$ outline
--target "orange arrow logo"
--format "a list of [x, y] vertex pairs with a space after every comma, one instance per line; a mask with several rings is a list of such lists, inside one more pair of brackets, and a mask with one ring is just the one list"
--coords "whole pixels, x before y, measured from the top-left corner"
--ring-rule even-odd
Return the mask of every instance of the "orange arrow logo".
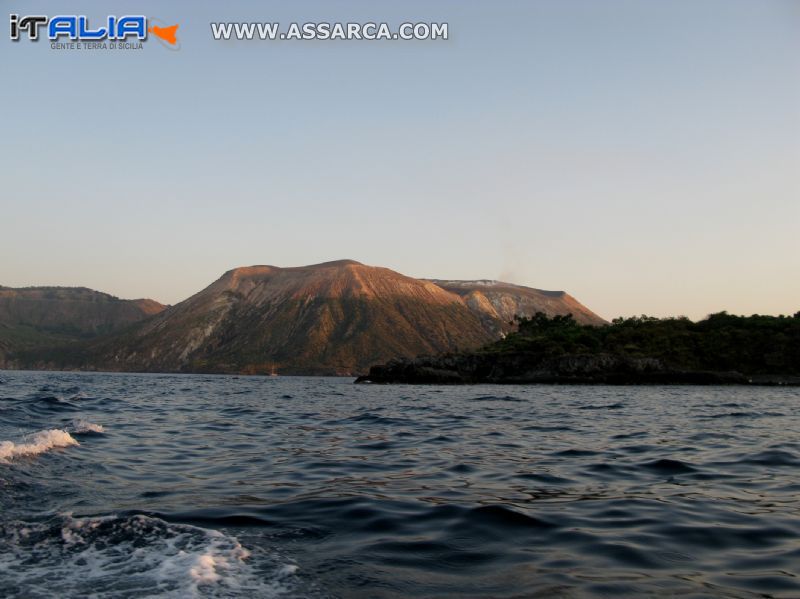
[[175, 45], [177, 42], [176, 32], [179, 26], [180, 25], [176, 24], [168, 27], [151, 26], [148, 31], [171, 45]]

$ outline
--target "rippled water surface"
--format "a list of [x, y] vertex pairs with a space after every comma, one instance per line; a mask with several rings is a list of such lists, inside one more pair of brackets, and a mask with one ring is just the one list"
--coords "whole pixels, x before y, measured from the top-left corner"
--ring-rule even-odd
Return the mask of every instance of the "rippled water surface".
[[352, 597], [705, 596], [800, 596], [800, 390], [782, 388], [477, 386], [473, 387], [355, 386], [350, 379], [81, 374], [0, 372], [0, 595], [14, 597], [86, 596]]

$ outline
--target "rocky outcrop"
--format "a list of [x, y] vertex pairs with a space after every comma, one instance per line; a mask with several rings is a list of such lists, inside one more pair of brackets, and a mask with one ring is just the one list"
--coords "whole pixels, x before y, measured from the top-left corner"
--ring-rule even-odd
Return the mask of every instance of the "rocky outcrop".
[[658, 360], [650, 358], [636, 358], [606, 354], [566, 355], [541, 361], [523, 353], [494, 354], [490, 353], [475, 353], [430, 357], [422, 357], [412, 360], [396, 360], [370, 368], [369, 375], [358, 377], [357, 383], [460, 384], [492, 383], [497, 384], [734, 384], [792, 385], [800, 383], [798, 377], [748, 377], [736, 372], [683, 371], [670, 368]]

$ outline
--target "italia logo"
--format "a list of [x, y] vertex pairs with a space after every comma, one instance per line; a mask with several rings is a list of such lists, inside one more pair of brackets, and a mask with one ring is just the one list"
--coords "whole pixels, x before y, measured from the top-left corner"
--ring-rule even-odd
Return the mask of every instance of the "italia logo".
[[162, 44], [171, 49], [179, 49], [179, 41], [176, 35], [179, 25], [163, 26], [153, 25], [148, 27], [148, 18], [142, 15], [108, 16], [102, 24], [91, 25], [88, 17], [81, 15], [62, 15], [51, 17], [40, 15], [21, 16], [16, 14], [10, 14], [10, 40], [19, 41], [23, 36], [32, 41], [38, 41], [42, 35], [52, 42], [64, 41], [77, 42], [104, 42], [144, 41], [148, 39], [148, 34], [153, 34]]

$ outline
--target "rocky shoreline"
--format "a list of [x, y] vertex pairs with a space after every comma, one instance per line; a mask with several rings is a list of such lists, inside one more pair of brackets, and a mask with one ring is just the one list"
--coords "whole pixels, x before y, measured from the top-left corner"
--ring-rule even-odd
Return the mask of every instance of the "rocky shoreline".
[[772, 374], [746, 375], [735, 371], [725, 372], [676, 370], [653, 358], [635, 358], [610, 354], [573, 354], [542, 360], [524, 353], [476, 353], [472, 354], [451, 354], [440, 356], [426, 356], [410, 360], [395, 360], [371, 368], [368, 375], [358, 377], [355, 383], [400, 384], [595, 384], [620, 385], [727, 385], [800, 386], [800, 376]]

